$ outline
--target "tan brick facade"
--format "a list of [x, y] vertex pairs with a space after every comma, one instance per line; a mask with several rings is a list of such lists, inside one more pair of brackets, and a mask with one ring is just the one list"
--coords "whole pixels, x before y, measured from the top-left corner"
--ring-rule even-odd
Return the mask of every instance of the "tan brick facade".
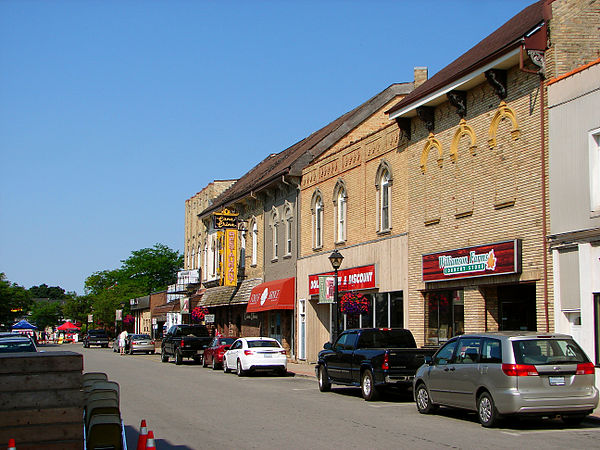
[[185, 236], [184, 259], [184, 270], [198, 269], [203, 263], [198, 261], [201, 258], [203, 246], [206, 241], [206, 230], [197, 215], [210, 206], [210, 201], [233, 184], [236, 180], [217, 180], [208, 185], [185, 202]]

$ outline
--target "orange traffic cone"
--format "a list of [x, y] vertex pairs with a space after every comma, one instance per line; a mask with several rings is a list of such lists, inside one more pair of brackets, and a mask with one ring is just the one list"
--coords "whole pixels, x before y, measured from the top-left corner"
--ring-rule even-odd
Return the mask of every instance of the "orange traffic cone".
[[153, 431], [149, 430], [146, 445], [146, 450], [156, 450]]
[[138, 438], [137, 449], [138, 450], [146, 450], [147, 434], [148, 434], [146, 420], [142, 419], [140, 427], [140, 433]]
[[9, 438], [7, 450], [16, 450], [16, 445], [15, 440], [11, 438], [10, 440]]

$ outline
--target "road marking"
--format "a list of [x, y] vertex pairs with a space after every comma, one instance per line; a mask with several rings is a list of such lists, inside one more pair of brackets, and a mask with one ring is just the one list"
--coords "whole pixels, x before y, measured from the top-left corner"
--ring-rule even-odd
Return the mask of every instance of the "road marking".
[[415, 408], [414, 404], [412, 403], [399, 403], [397, 404], [388, 404], [380, 405], [368, 404], [369, 407], [376, 408], [389, 408], [408, 407]]
[[312, 387], [314, 388], [294, 388], [291, 390], [296, 391], [309, 391], [316, 390], [316, 388]]

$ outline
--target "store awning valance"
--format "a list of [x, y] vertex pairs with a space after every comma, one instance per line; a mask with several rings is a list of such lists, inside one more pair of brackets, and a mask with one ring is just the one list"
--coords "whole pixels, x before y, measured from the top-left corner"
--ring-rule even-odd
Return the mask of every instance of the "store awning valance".
[[224, 306], [229, 305], [229, 303], [235, 290], [235, 286], [220, 286], [218, 287], [210, 288], [205, 291], [201, 301], [199, 302], [199, 306], [213, 307], [220, 306]]
[[285, 310], [294, 309], [295, 289], [295, 278], [282, 279], [263, 283], [257, 286], [252, 290], [248, 304], [247, 311], [248, 313], [272, 310]]

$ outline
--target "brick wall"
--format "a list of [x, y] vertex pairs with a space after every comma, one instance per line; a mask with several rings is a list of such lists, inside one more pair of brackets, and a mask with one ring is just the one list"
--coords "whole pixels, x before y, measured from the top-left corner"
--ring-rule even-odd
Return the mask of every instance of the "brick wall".
[[[409, 300], [409, 326], [420, 343], [424, 343], [424, 303], [421, 262], [423, 254], [513, 239], [521, 239], [523, 244], [523, 273], [519, 276], [503, 276], [502, 282], [536, 282], [537, 329], [545, 329], [546, 323], [543, 290], [543, 265], [544, 239], [542, 227], [542, 188], [539, 78], [514, 67], [508, 71], [508, 89], [507, 106], [514, 112], [518, 125], [518, 139], [514, 140], [513, 125], [509, 119], [502, 120], [498, 126], [496, 144], [493, 148], [489, 145], [490, 125], [499, 108], [500, 100], [485, 81], [468, 92], [466, 124], [474, 131], [476, 146], [467, 135], [460, 139], [455, 160], [450, 153], [451, 143], [460, 125], [458, 116], [447, 102], [435, 108], [435, 137], [442, 146], [441, 157], [436, 149], [428, 153], [421, 164], [428, 133], [418, 118], [412, 121], [413, 140], [401, 142], [400, 149], [408, 158]], [[480, 285], [498, 282], [489, 278], [484, 282], [465, 280], [445, 284], [449, 287], [465, 286], [465, 331], [483, 331], [486, 327], [497, 330], [497, 312], [485, 312], [486, 301]], [[551, 283], [552, 266], [549, 260], [549, 299], [552, 300]], [[488, 308], [495, 308], [498, 299], [492, 296], [488, 300]], [[549, 317], [551, 330], [553, 313], [550, 304]]]

